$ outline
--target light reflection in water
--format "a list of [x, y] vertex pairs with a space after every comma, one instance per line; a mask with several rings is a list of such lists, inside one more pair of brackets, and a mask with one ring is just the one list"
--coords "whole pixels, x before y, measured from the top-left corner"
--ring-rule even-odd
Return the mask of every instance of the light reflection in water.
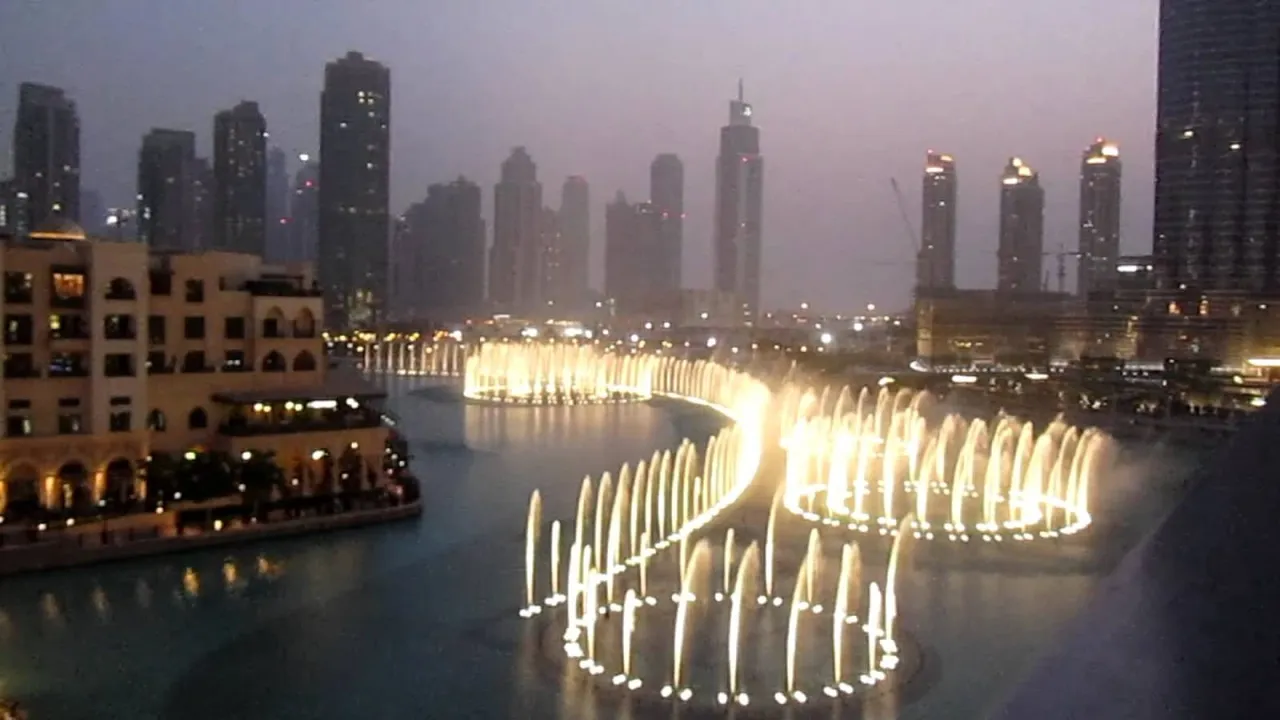
[[99, 621], [105, 623], [110, 620], [110, 605], [105, 590], [99, 585], [95, 585], [91, 593], [91, 602]]

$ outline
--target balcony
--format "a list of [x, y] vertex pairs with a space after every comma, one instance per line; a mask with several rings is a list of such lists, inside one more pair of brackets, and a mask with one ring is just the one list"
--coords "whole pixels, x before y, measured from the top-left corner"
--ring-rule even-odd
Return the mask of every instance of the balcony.
[[73, 296], [62, 296], [55, 293], [50, 299], [50, 307], [60, 309], [84, 310], [87, 306], [85, 297], [83, 295]]
[[38, 369], [33, 367], [11, 366], [6, 363], [3, 373], [4, 378], [9, 379], [36, 379], [42, 377], [42, 372]]
[[261, 279], [247, 281], [244, 285], [244, 290], [254, 296], [267, 297], [323, 297], [323, 292], [319, 287], [314, 285], [310, 288], [304, 287], [299, 281], [289, 280]]
[[372, 429], [384, 426], [382, 414], [378, 411], [362, 407], [358, 410], [335, 411], [322, 413], [311, 410], [270, 412], [253, 412], [251, 408], [236, 408], [231, 419], [219, 426], [218, 433], [230, 437], [237, 437], [322, 432], [337, 432], [356, 429]]

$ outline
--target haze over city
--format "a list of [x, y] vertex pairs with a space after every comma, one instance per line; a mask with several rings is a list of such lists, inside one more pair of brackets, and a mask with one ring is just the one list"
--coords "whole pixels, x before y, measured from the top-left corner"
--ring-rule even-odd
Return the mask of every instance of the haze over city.
[[100, 191], [107, 206], [133, 204], [140, 139], [152, 126], [195, 130], [200, 154], [209, 154], [214, 113], [245, 99], [260, 102], [274, 144], [295, 155], [317, 152], [319, 95], [325, 63], [354, 48], [390, 67], [393, 82], [391, 209], [396, 214], [423, 197], [429, 184], [465, 175], [484, 188], [484, 215], [492, 222], [492, 185], [511, 146], [527, 146], [549, 199], [557, 197], [565, 175], [584, 175], [591, 184], [593, 285], [602, 283], [605, 205], [619, 188], [636, 200], [647, 196], [649, 163], [658, 152], [677, 152], [685, 164], [684, 278], [688, 287], [710, 286], [716, 136], [741, 77], [755, 112], [765, 163], [763, 306], [847, 309], [871, 302], [905, 308], [913, 281], [913, 252], [890, 186], [891, 176], [903, 187], [911, 222], [919, 233], [920, 176], [927, 148], [954, 154], [958, 169], [957, 281], [961, 287], [993, 287], [1000, 173], [1009, 156], [1020, 155], [1039, 172], [1046, 191], [1045, 251], [1075, 248], [1081, 153], [1097, 135], [1119, 143], [1125, 166], [1122, 253], [1150, 251], [1157, 7], [1155, 2], [1030, 4], [1008, 0], [906, 0], [896, 3], [813, 2], [794, 6], [765, 2], [553, 4], [540, 2], [424, 3], [390, 0], [359, 6], [339, 0], [195, 3], [142, 0], [41, 2], [12, 0], [0, 6], [0, 127], [11, 127], [20, 81], [60, 85], [76, 100], [82, 121], [83, 188]]

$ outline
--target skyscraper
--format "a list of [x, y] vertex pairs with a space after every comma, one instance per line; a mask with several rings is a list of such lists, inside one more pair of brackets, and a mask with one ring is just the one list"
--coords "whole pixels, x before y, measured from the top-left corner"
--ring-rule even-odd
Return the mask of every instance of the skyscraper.
[[30, 232], [29, 217], [27, 206], [27, 196], [14, 179], [0, 181], [0, 232], [17, 236], [25, 235]]
[[740, 80], [737, 99], [730, 102], [729, 124], [721, 128], [716, 178], [716, 208], [714, 244], [714, 289], [733, 295], [742, 308], [744, 322], [753, 323], [760, 309], [762, 234], [763, 162], [760, 152], [759, 130], [752, 125], [753, 109], [744, 99], [743, 88]]
[[486, 228], [481, 213], [481, 191], [480, 186], [462, 177], [450, 183], [430, 185], [426, 199], [421, 204], [421, 217], [415, 218], [414, 231], [421, 229], [421, 256], [423, 260], [416, 283], [421, 289], [420, 304], [428, 317], [460, 319], [481, 310], [484, 302]]
[[540, 247], [543, 204], [541, 186], [537, 179], [537, 167], [524, 147], [516, 147], [502, 164], [500, 180], [494, 187], [494, 226], [489, 269], [489, 299], [497, 312], [520, 313], [542, 312], [543, 305], [540, 281], [542, 262]]
[[946, 290], [955, 288], [955, 253], [957, 178], [953, 156], [932, 151], [927, 153], [922, 185], [922, 216], [920, 245], [916, 262], [916, 284], [918, 290]]
[[573, 305], [567, 278], [568, 266], [558, 213], [550, 207], [544, 207], [539, 215], [538, 226], [537, 269], [536, 267], [538, 294], [534, 307], [539, 308], [538, 316], [554, 317], [562, 314], [563, 308]]
[[1077, 287], [1077, 293], [1084, 298], [1092, 291], [1113, 289], [1119, 252], [1121, 209], [1121, 163], [1118, 146], [1099, 137], [1083, 154], [1081, 169]]
[[650, 165], [650, 200], [658, 216], [657, 261], [656, 273], [661, 279], [661, 291], [675, 292], [683, 288], [682, 269], [683, 264], [684, 172], [682, 161], [676, 154], [658, 154]]
[[267, 152], [266, 188], [267, 228], [266, 239], [266, 256], [269, 262], [284, 262], [290, 260], [288, 218], [290, 193], [286, 153], [278, 147], [273, 146]]
[[388, 244], [391, 228], [389, 210], [389, 186], [391, 91], [390, 69], [353, 51], [345, 56], [326, 65], [324, 89], [321, 96], [321, 128], [318, 245], [318, 275], [326, 295], [326, 322], [330, 328], [376, 325], [386, 300]]
[[1043, 263], [1043, 223], [1044, 193], [1039, 183], [1037, 173], [1020, 158], [1013, 157], [1005, 168], [1001, 181], [998, 261], [998, 291], [1014, 293], [1036, 292], [1041, 289], [1041, 274]]
[[289, 246], [288, 259], [292, 262], [314, 262], [316, 258], [318, 238], [319, 163], [308, 154], [302, 154], [298, 157], [301, 164], [295, 175], [289, 211], [290, 221], [288, 225], [289, 235]]
[[75, 103], [67, 97], [62, 89], [33, 83], [21, 83], [19, 90], [19, 100], [13, 136], [14, 180], [21, 192], [26, 193], [27, 227], [35, 229], [49, 217], [56, 215], [80, 221], [80, 125]]
[[189, 246], [195, 250], [209, 249], [213, 247], [214, 237], [214, 212], [216, 184], [212, 167], [206, 158], [195, 157], [192, 167], [192, 223]]
[[589, 287], [590, 265], [590, 234], [589, 187], [586, 179], [580, 176], [570, 176], [565, 181], [562, 188], [561, 202], [558, 217], [560, 240], [563, 250], [563, 286], [561, 303], [571, 310], [581, 309], [586, 301]]
[[136, 228], [138, 240], [156, 249], [192, 252], [199, 249], [194, 236], [195, 210], [195, 149], [196, 141], [195, 134], [188, 131], [164, 129], [152, 129], [142, 140], [138, 163]]
[[1280, 181], [1276, 180], [1280, 159], [1280, 86], [1277, 82], [1277, 59], [1280, 55], [1280, 3], [1249, 0], [1161, 0], [1160, 17], [1154, 239], [1154, 260], [1157, 283], [1161, 288], [1269, 292], [1280, 290]]
[[214, 195], [214, 249], [260, 255], [265, 254], [267, 221], [266, 198], [266, 122], [256, 102], [242, 101], [233, 108], [219, 113], [215, 116], [213, 149]]
[[655, 204], [650, 202], [631, 204], [620, 190], [612, 201], [606, 207], [605, 291], [608, 298], [613, 301], [616, 311], [623, 316], [646, 313], [661, 297], [669, 278], [664, 276], [662, 249], [660, 242], [661, 216]]

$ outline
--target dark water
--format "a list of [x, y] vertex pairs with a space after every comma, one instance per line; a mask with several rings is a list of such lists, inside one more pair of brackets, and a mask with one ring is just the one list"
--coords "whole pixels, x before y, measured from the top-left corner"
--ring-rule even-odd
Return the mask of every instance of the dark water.
[[[570, 518], [581, 478], [643, 458], [687, 435], [700, 440], [715, 429], [715, 421], [695, 411], [643, 405], [576, 408], [506, 409], [434, 402], [397, 384], [391, 401], [414, 445], [416, 471], [423, 478], [427, 507], [420, 521], [320, 536], [25, 577], [0, 580], [0, 695], [22, 699], [35, 720], [77, 718], [613, 718], [619, 711], [593, 708], [537, 651], [516, 617], [523, 580], [523, 524], [530, 491], [541, 488], [547, 517]], [[1066, 569], [1046, 563], [960, 562], [925, 558], [903, 577], [901, 623], [924, 644], [930, 663], [922, 684], [878, 717], [977, 718], [1002, 698], [1078, 607], [1114, 559], [1177, 495], [1176, 471], [1151, 471], [1153, 460], [1137, 456], [1096, 502], [1110, 523], [1098, 544]]]

